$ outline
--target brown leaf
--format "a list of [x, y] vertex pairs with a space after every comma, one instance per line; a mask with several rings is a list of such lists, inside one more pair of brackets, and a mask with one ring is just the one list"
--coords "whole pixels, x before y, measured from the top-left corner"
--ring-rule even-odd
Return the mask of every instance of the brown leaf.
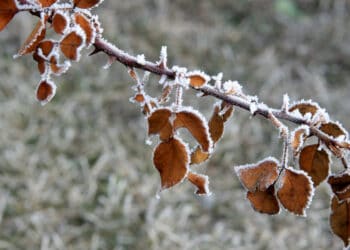
[[69, 22], [67, 16], [65, 15], [61, 12], [56, 12], [53, 17], [52, 20], [52, 26], [55, 32], [59, 34], [64, 34], [64, 32], [68, 26]]
[[179, 139], [175, 138], [171, 138], [168, 141], [160, 143], [155, 150], [153, 160], [155, 166], [158, 170], [160, 174], [161, 180], [161, 185], [162, 189], [166, 189], [171, 187], [182, 181], [186, 177], [188, 170], [189, 156], [187, 148], [183, 142]]
[[250, 202], [253, 208], [257, 211], [261, 213], [272, 214], [270, 215], [279, 213], [280, 209], [278, 201], [275, 194], [275, 190], [273, 185], [266, 190], [264, 191], [257, 190], [253, 192], [249, 191], [247, 193], [247, 198]]
[[190, 110], [182, 110], [184, 111], [177, 112], [176, 115], [174, 122], [174, 128], [175, 130], [181, 128], [186, 128], [198, 142], [204, 152], [210, 152], [212, 148], [212, 141], [210, 137], [208, 127], [206, 126], [206, 122], [204, 118], [198, 113], [194, 111]]
[[337, 123], [333, 122], [329, 122], [321, 125], [319, 129], [325, 133], [335, 138], [339, 137], [340, 136], [344, 136], [344, 139], [347, 139], [348, 135], [347, 133], [341, 125]]
[[137, 93], [133, 98], [133, 100], [139, 103], [143, 103], [145, 101], [145, 97], [144, 94], [140, 93]]
[[173, 137], [173, 127], [171, 123], [170, 124], [170, 119], [172, 115], [172, 111], [170, 109], [164, 108], [160, 108], [151, 113], [149, 117], [148, 118], [148, 135], [159, 134], [161, 140], [167, 140], [172, 137]]
[[303, 148], [300, 154], [299, 161], [300, 169], [304, 170], [311, 177], [315, 187], [317, 186], [328, 177], [329, 171], [330, 158], [328, 154], [325, 150], [318, 150], [319, 145], [310, 145]]
[[194, 164], [198, 164], [202, 163], [208, 159], [210, 155], [209, 153], [205, 152], [203, 152], [201, 148], [198, 146], [191, 154], [191, 165]]
[[86, 16], [80, 13], [77, 13], [73, 16], [75, 17], [75, 21], [82, 29], [85, 33], [86, 37], [86, 44], [89, 45], [94, 42], [95, 36], [96, 33], [93, 25]]
[[197, 88], [201, 87], [207, 83], [208, 81], [208, 77], [202, 74], [198, 74], [194, 73], [195, 74], [190, 74], [189, 73], [188, 78], [190, 82], [190, 85], [195, 88]]
[[41, 5], [42, 7], [47, 8], [45, 7], [50, 7], [52, 5], [56, 2], [58, 1], [56, 0], [38, 0], [38, 1]]
[[149, 115], [153, 109], [157, 108], [157, 106], [156, 102], [155, 102], [151, 100], [152, 101], [148, 101], [150, 102], [144, 104], [142, 111], [143, 114], [145, 115]]
[[76, 31], [72, 31], [64, 37], [61, 41], [60, 44], [60, 48], [62, 52], [68, 59], [76, 61], [79, 59], [81, 49], [84, 44], [84, 39], [81, 34]]
[[223, 101], [221, 105], [221, 112], [220, 112], [222, 116], [224, 122], [226, 122], [232, 115], [234, 111], [234, 107], [230, 104], [224, 101]]
[[1, 0], [0, 3], [0, 31], [2, 31], [6, 26], [18, 12], [18, 10], [15, 0]]
[[281, 177], [280, 182], [281, 186], [277, 192], [277, 196], [279, 200], [283, 206], [285, 208], [289, 211], [298, 215], [306, 216], [305, 210], [309, 205], [312, 199], [314, 190], [313, 188], [312, 181], [304, 172], [295, 170], [291, 168], [287, 168]]
[[[38, 69], [41, 75], [45, 74], [46, 72], [48, 63], [46, 58], [48, 58], [50, 54], [53, 50], [54, 46], [54, 42], [51, 40], [44, 40], [39, 43], [35, 52], [34, 54], [33, 52], [33, 58], [38, 64]], [[40, 55], [39, 52], [39, 48], [40, 50]], [[44, 56], [45, 58], [41, 57]]]
[[330, 185], [333, 192], [338, 198], [341, 201], [345, 200], [350, 198], [350, 175], [348, 171], [346, 171], [342, 173], [329, 176], [327, 183]]
[[308, 135], [309, 135], [309, 131], [308, 127], [302, 126], [301, 126], [297, 128], [292, 132], [290, 142], [293, 152], [294, 156], [297, 156], [300, 152], [301, 149], [305, 142]]
[[22, 46], [19, 50], [16, 56], [21, 56], [32, 52], [37, 49], [38, 44], [45, 38], [46, 33], [46, 29], [45, 25], [46, 21], [46, 18], [43, 19], [45, 20], [39, 20], [29, 36], [28, 36], [26, 40]]
[[246, 165], [235, 167], [235, 171], [243, 186], [248, 190], [252, 192], [257, 191], [255, 190], [265, 191], [277, 180], [278, 174], [278, 162], [275, 158], [269, 157], [255, 164]]
[[289, 112], [293, 112], [293, 111], [297, 110], [303, 115], [308, 114], [306, 113], [311, 113], [311, 115], [315, 115], [319, 109], [319, 107], [316, 103], [308, 102], [301, 102], [294, 105], [293, 105], [289, 108]]
[[56, 91], [56, 86], [52, 81], [48, 80], [44, 80], [40, 82], [37, 88], [36, 93], [37, 100], [40, 101], [41, 104], [44, 105], [50, 101], [54, 96]]
[[188, 180], [194, 185], [198, 188], [197, 189], [195, 193], [199, 195], [210, 195], [209, 186], [209, 181], [208, 176], [200, 174], [195, 173], [193, 172], [189, 172], [187, 176]]
[[86, 9], [94, 7], [101, 3], [104, 0], [74, 0], [73, 3], [74, 1], [74, 6], [78, 7], [79, 8]]
[[212, 140], [214, 144], [222, 137], [224, 130], [224, 120], [222, 116], [218, 113], [220, 112], [219, 107], [216, 106], [212, 115], [210, 119], [208, 124], [209, 128], [209, 132]]
[[332, 209], [330, 217], [330, 223], [333, 233], [342, 239], [345, 247], [347, 248], [349, 246], [350, 232], [350, 206], [349, 201], [338, 201], [337, 197], [334, 196], [332, 199]]

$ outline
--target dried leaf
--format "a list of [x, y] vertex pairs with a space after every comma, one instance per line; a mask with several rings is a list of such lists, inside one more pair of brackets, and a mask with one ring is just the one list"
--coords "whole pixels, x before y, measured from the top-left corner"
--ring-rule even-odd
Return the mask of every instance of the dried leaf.
[[345, 247], [347, 248], [349, 246], [350, 232], [350, 206], [349, 201], [338, 201], [337, 197], [334, 196], [332, 199], [332, 211], [330, 217], [330, 223], [333, 233], [342, 239]]
[[43, 75], [46, 73], [47, 67], [47, 66], [49, 63], [47, 58], [49, 58], [52, 51], [53, 51], [54, 47], [54, 42], [51, 40], [44, 40], [38, 44], [36, 51], [33, 54], [33, 58], [38, 64], [38, 69], [41, 75]]
[[86, 16], [80, 13], [76, 13], [74, 17], [75, 17], [75, 21], [82, 29], [85, 33], [86, 37], [86, 44], [89, 45], [93, 43], [95, 39], [95, 35], [96, 35], [95, 29], [93, 25]]
[[143, 103], [145, 101], [145, 97], [144, 94], [140, 93], [137, 93], [133, 98], [133, 100], [139, 103]]
[[289, 112], [293, 112], [293, 111], [297, 110], [303, 115], [310, 113], [312, 116], [316, 114], [319, 109], [319, 107], [316, 103], [308, 102], [301, 102], [294, 105], [293, 105], [289, 108]]
[[222, 117], [224, 122], [226, 122], [232, 115], [234, 111], [234, 107], [230, 104], [224, 101], [223, 101], [221, 105], [221, 111], [220, 113]]
[[310, 145], [303, 148], [300, 154], [299, 161], [300, 169], [304, 170], [311, 177], [315, 187], [317, 186], [328, 177], [329, 171], [330, 158], [328, 154], [325, 150], [318, 150], [319, 145]]
[[104, 0], [74, 0], [73, 3], [74, 1], [74, 6], [79, 7], [77, 8], [88, 9], [94, 7], [95, 7], [103, 1]]
[[39, 84], [36, 90], [36, 95], [38, 102], [39, 100], [41, 104], [44, 105], [50, 101], [54, 96], [56, 92], [56, 86], [52, 81], [48, 80], [42, 80]]
[[41, 5], [42, 7], [47, 8], [45, 7], [50, 7], [52, 5], [56, 2], [58, 1], [56, 0], [38, 0], [38, 1]]
[[275, 190], [273, 185], [266, 190], [264, 191], [257, 190], [253, 192], [249, 191], [247, 193], [247, 198], [250, 202], [253, 208], [257, 211], [261, 213], [271, 214], [270, 215], [279, 213], [280, 209], [278, 201], [275, 194]]
[[333, 122], [329, 122], [321, 125], [319, 129], [325, 133], [335, 138], [342, 136], [345, 138], [343, 139], [347, 139], [348, 135], [345, 129], [338, 123]]
[[52, 26], [55, 32], [59, 34], [64, 34], [64, 33], [68, 27], [69, 23], [69, 20], [67, 16], [62, 12], [58, 11], [57, 13], [56, 11], [52, 19]]
[[214, 144], [222, 137], [224, 130], [224, 120], [222, 116], [218, 113], [220, 112], [219, 107], [216, 106], [212, 115], [210, 119], [208, 124], [209, 126], [209, 132], [212, 140]]
[[80, 32], [74, 31], [72, 31], [64, 37], [60, 42], [60, 48], [62, 52], [68, 59], [76, 61], [78, 60], [80, 55], [80, 51], [82, 48], [84, 44], [84, 39]]
[[155, 103], [157, 102], [155, 102], [151, 100], [152, 101], [148, 101], [150, 102], [144, 104], [142, 111], [143, 114], [145, 115], [149, 115], [153, 109], [157, 108], [158, 105]]
[[179, 139], [175, 138], [172, 138], [167, 141], [160, 143], [155, 150], [153, 160], [155, 166], [158, 170], [160, 174], [161, 180], [161, 185], [162, 189], [166, 189], [171, 187], [182, 181], [186, 177], [188, 170], [189, 156], [187, 148], [185, 144]]
[[307, 137], [309, 134], [309, 128], [306, 126], [300, 126], [294, 130], [291, 134], [291, 137], [290, 142], [293, 152], [294, 156], [297, 156], [300, 152], [301, 149], [305, 142]]
[[1, 32], [17, 13], [18, 11], [18, 9], [15, 0], [1, 0], [0, 3], [0, 30]]
[[173, 127], [171, 123], [170, 124], [170, 119], [172, 115], [172, 111], [170, 109], [164, 108], [160, 108], [151, 113], [149, 117], [148, 118], [148, 135], [159, 134], [161, 140], [167, 140], [172, 137], [173, 137]]
[[195, 173], [193, 172], [189, 172], [187, 176], [188, 180], [194, 185], [198, 188], [197, 189], [195, 193], [199, 195], [210, 195], [209, 186], [209, 181], [208, 176], [200, 174]]
[[198, 73], [194, 73], [192, 74], [188, 74], [187, 76], [189, 80], [191, 86], [195, 88], [197, 88], [201, 87], [207, 83], [208, 81], [208, 76], [204, 75], [206, 74]]
[[342, 173], [329, 176], [327, 183], [331, 186], [333, 192], [338, 198], [341, 201], [345, 200], [350, 198], [350, 173], [347, 171], [346, 171]]
[[296, 170], [291, 168], [287, 168], [281, 177], [280, 182], [280, 187], [277, 192], [277, 196], [284, 208], [293, 213], [299, 215], [306, 216], [305, 210], [309, 205], [311, 201], [313, 196], [314, 190], [311, 178], [301, 171]]
[[39, 20], [29, 36], [28, 36], [26, 40], [16, 55], [16, 57], [20, 56], [33, 52], [37, 47], [40, 42], [45, 38], [46, 32], [45, 21], [46, 23], [46, 17], [45, 20]]
[[198, 142], [204, 152], [211, 152], [212, 142], [209, 134], [209, 130], [206, 124], [205, 118], [196, 112], [189, 110], [184, 110], [177, 113], [174, 122], [174, 128], [175, 130], [181, 128], [186, 128]]
[[209, 159], [210, 154], [206, 152], [203, 152], [201, 148], [198, 146], [191, 154], [191, 160], [190, 164], [198, 164], [202, 163], [208, 159]]
[[275, 158], [269, 157], [255, 164], [246, 165], [235, 167], [235, 171], [243, 186], [248, 190], [255, 193], [256, 190], [265, 191], [277, 180], [278, 174], [278, 168], [279, 162]]

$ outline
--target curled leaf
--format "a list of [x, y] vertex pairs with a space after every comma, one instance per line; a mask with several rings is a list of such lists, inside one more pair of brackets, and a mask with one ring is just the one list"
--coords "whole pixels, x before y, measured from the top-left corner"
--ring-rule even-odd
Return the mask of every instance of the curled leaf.
[[183, 110], [178, 112], [177, 111], [176, 116], [174, 122], [174, 129], [185, 128], [191, 133], [193, 137], [197, 140], [201, 147], [204, 152], [210, 152], [212, 148], [212, 141], [209, 134], [209, 130], [207, 125], [206, 124], [205, 118], [198, 113], [193, 110]]
[[257, 211], [261, 213], [272, 214], [270, 215], [279, 213], [280, 209], [278, 201], [275, 194], [275, 190], [273, 185], [264, 191], [256, 190], [254, 192], [248, 191], [247, 194], [247, 198], [250, 202], [253, 208]]
[[189, 172], [187, 176], [188, 180], [194, 185], [198, 188], [197, 189], [195, 193], [199, 195], [210, 195], [209, 186], [209, 181], [208, 176], [200, 174], [195, 173], [193, 172]]
[[162, 189], [166, 189], [171, 187], [182, 181], [186, 176], [188, 171], [189, 155], [188, 150], [185, 144], [179, 139], [175, 138], [172, 138], [165, 142], [161, 142], [157, 147], [154, 152], [153, 161], [155, 166], [160, 173], [161, 181], [161, 185]]
[[94, 7], [95, 7], [102, 2], [104, 1], [102, 0], [74, 0], [73, 3], [74, 1], [74, 6], [79, 7], [77, 8], [88, 9]]
[[159, 134], [161, 140], [167, 140], [173, 136], [173, 127], [171, 123], [170, 124], [170, 119], [172, 115], [172, 111], [170, 109], [164, 108], [160, 108], [151, 113], [149, 117], [148, 118], [148, 135]]
[[208, 159], [209, 159], [210, 154], [206, 152], [203, 152], [201, 148], [198, 146], [191, 154], [191, 160], [190, 164], [198, 164], [202, 163]]
[[300, 102], [298, 103], [293, 105], [289, 108], [289, 112], [293, 112], [296, 110], [298, 110], [303, 116], [307, 114], [308, 113], [310, 113], [312, 116], [315, 115], [320, 108], [318, 104], [311, 102]]
[[345, 247], [347, 248], [349, 245], [350, 241], [350, 205], [348, 200], [346, 201], [339, 201], [335, 195], [332, 199], [332, 205], [331, 207], [332, 209], [330, 217], [330, 222], [331, 228], [333, 233], [342, 239]]
[[191, 86], [195, 88], [197, 88], [201, 87], [207, 83], [210, 79], [207, 75], [201, 72], [197, 71], [193, 72], [191, 72], [187, 74], [187, 76], [189, 80]]
[[297, 215], [306, 216], [306, 212], [305, 211], [311, 202], [314, 193], [314, 189], [313, 187], [311, 178], [306, 175], [303, 171], [298, 171], [294, 169], [290, 168], [286, 168], [280, 180], [280, 187], [277, 192], [277, 196], [279, 200], [283, 206], [285, 208], [289, 211]]
[[19, 11], [16, 4], [15, 0], [1, 0], [0, 3], [0, 31], [2, 31], [12, 19], [18, 12]]
[[89, 45], [94, 42], [96, 34], [95, 29], [92, 22], [84, 15], [80, 13], [77, 13], [74, 15], [75, 21], [82, 29], [85, 33], [86, 37], [86, 44]]
[[325, 150], [318, 150], [318, 145], [310, 145], [303, 148], [300, 154], [299, 161], [300, 169], [304, 170], [311, 177], [315, 187], [317, 186], [328, 177], [329, 171], [330, 158], [328, 154]]
[[336, 174], [329, 176], [327, 183], [330, 185], [333, 192], [337, 197], [340, 201], [342, 201], [350, 198], [350, 173], [347, 171], [344, 172], [339, 174]]
[[337, 138], [341, 136], [345, 138], [343, 139], [347, 139], [348, 135], [347, 131], [344, 129], [340, 123], [333, 122], [329, 122], [321, 125], [319, 129], [323, 132], [335, 138]]
[[305, 142], [307, 137], [309, 134], [309, 128], [306, 126], [302, 125], [297, 128], [291, 133], [291, 137], [290, 141], [291, 147], [293, 151], [294, 156], [297, 156], [300, 152], [301, 149]]
[[265, 191], [273, 184], [274, 184], [277, 179], [278, 175], [278, 168], [279, 162], [275, 158], [269, 157], [255, 164], [244, 165], [235, 167], [235, 171], [239, 179], [244, 187], [251, 192], [255, 192], [256, 190]]
[[209, 126], [209, 132], [212, 140], [214, 144], [222, 137], [224, 130], [224, 121], [223, 117], [219, 114], [220, 110], [218, 106], [216, 106], [212, 115], [210, 119], [208, 124]]

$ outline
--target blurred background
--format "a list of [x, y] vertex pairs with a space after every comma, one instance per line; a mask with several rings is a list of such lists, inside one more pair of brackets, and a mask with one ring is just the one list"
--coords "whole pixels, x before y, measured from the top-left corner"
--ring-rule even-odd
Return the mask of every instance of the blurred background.
[[[281, 148], [277, 131], [266, 121], [257, 117], [253, 119], [245, 112], [237, 109], [233, 118], [227, 123], [224, 138], [220, 141], [212, 159], [202, 166], [195, 167], [196, 171], [210, 175], [211, 197], [196, 197], [193, 186], [186, 182], [162, 193], [159, 200], [155, 197], [160, 184], [159, 175], [152, 164], [152, 146], [146, 145], [146, 124], [139, 107], [129, 102], [132, 83], [124, 66], [116, 63], [107, 71], [101, 67], [107, 62], [104, 55], [85, 56], [64, 75], [54, 80], [59, 88], [53, 101], [43, 107], [35, 100], [35, 89], [40, 77], [30, 56], [14, 60], [13, 56], [29, 34], [36, 20], [28, 14], [21, 12], [0, 35], [1, 51], [0, 74], [0, 249], [207, 249], [342, 249], [342, 241], [331, 234], [329, 227], [329, 190], [325, 182], [319, 186], [306, 219], [282, 211], [277, 217], [255, 213], [245, 198], [245, 193], [233, 172], [231, 166], [258, 161], [270, 155], [280, 158]], [[203, 1], [171, 0], [138, 0], [118, 1], [106, 0], [95, 11], [99, 16], [105, 30], [104, 36], [119, 47], [133, 54], [145, 54], [147, 60], [158, 61], [161, 45], [168, 45], [169, 65], [179, 65], [203, 70], [212, 75], [223, 72], [225, 79], [240, 80], [246, 93], [259, 96], [260, 100], [274, 107], [281, 107], [283, 93], [289, 93], [292, 100], [311, 98], [327, 109], [333, 119], [341, 121], [346, 129], [350, 129], [350, 31], [350, 2], [346, 0], [209, 0]], [[208, 116], [215, 100], [193, 98], [194, 92], [189, 91], [184, 103], [201, 109]], [[151, 77], [149, 91], [159, 94], [157, 78]], [[336, 170], [338, 162], [333, 161]]]

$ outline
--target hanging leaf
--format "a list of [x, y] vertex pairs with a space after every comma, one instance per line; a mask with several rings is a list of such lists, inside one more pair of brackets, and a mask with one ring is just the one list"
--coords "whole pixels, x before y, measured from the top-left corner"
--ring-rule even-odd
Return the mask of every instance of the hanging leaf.
[[208, 159], [209, 159], [210, 154], [206, 152], [203, 152], [201, 148], [198, 146], [191, 154], [191, 160], [190, 164], [198, 164], [202, 163]]
[[314, 192], [314, 190], [311, 178], [307, 176], [304, 172], [300, 171], [290, 168], [286, 168], [280, 180], [280, 187], [277, 192], [277, 196], [284, 208], [293, 213], [298, 215], [307, 216], [305, 211], [311, 202]]
[[271, 214], [270, 215], [279, 213], [280, 209], [278, 201], [275, 194], [275, 190], [273, 185], [272, 184], [269, 188], [264, 191], [257, 190], [253, 192], [249, 191], [247, 193], [247, 198], [250, 202], [253, 208], [257, 211], [261, 213]]
[[321, 125], [319, 129], [325, 133], [335, 138], [342, 136], [345, 138], [343, 139], [347, 139], [348, 135], [348, 134], [344, 128], [343, 128], [341, 124], [333, 122], [329, 122]]
[[339, 201], [342, 201], [350, 198], [350, 175], [348, 171], [346, 171], [342, 173], [329, 176], [327, 183], [331, 186], [331, 188], [334, 194], [338, 197]]
[[82, 29], [85, 33], [86, 37], [86, 42], [87, 46], [88, 46], [94, 42], [96, 34], [95, 29], [92, 22], [90, 22], [88, 18], [84, 15], [80, 13], [75, 13], [74, 17], [75, 19], [76, 24], [78, 24]]
[[206, 84], [210, 79], [210, 77], [204, 73], [197, 71], [193, 71], [195, 72], [190, 72], [187, 74], [188, 80], [189, 78], [190, 86], [191, 86], [195, 88], [199, 88]]
[[209, 132], [212, 140], [214, 144], [222, 137], [224, 130], [224, 121], [223, 117], [219, 114], [220, 110], [218, 106], [215, 106], [214, 111], [210, 119], [208, 124], [209, 128]]
[[45, 17], [41, 19], [43, 20], [39, 20], [29, 36], [28, 36], [26, 40], [15, 56], [16, 57], [18, 57], [32, 52], [36, 49], [38, 45], [45, 37], [46, 33], [46, 29], [45, 25], [47, 18], [48, 17]]
[[251, 192], [255, 192], [256, 190], [265, 191], [277, 180], [278, 174], [278, 168], [279, 162], [275, 158], [269, 157], [255, 164], [252, 164], [235, 167], [235, 171], [239, 179], [244, 187]]
[[6, 26], [18, 12], [19, 11], [16, 4], [15, 0], [1, 0], [0, 3], [0, 31], [2, 31]]
[[41, 5], [42, 7], [47, 8], [45, 7], [49, 7], [58, 1], [56, 0], [38, 0], [38, 1]]
[[58, 76], [66, 72], [68, 69], [70, 65], [69, 63], [63, 64], [59, 64], [58, 61], [58, 56], [56, 55], [52, 55], [54, 56], [51, 56], [49, 63], [50, 64], [50, 68], [51, 72]]
[[158, 107], [157, 103], [154, 101], [152, 100], [147, 101], [149, 102], [145, 102], [144, 107], [143, 105], [142, 113], [145, 115], [149, 115], [154, 109]]
[[291, 106], [289, 109], [289, 112], [294, 112], [292, 111], [298, 110], [303, 116], [307, 114], [308, 113], [310, 113], [312, 116], [316, 114], [319, 109], [320, 109], [318, 104], [311, 102], [300, 102], [296, 104]]
[[294, 156], [297, 156], [300, 152], [301, 149], [305, 142], [307, 137], [309, 134], [309, 128], [306, 126], [302, 125], [297, 128], [291, 133], [291, 137], [290, 142], [293, 152]]
[[210, 152], [211, 150], [212, 145], [212, 141], [209, 134], [209, 130], [206, 124], [205, 118], [199, 113], [192, 110], [182, 110], [184, 111], [177, 112], [176, 115], [174, 122], [174, 128], [175, 130], [181, 128], [186, 128], [198, 142], [204, 152]]
[[60, 48], [62, 52], [67, 58], [71, 60], [78, 61], [80, 56], [80, 52], [82, 48], [84, 45], [84, 37], [81, 32], [78, 32], [75, 30], [67, 34], [60, 42]]
[[103, 0], [74, 0], [73, 3], [74, 1], [74, 6], [79, 7], [77, 8], [88, 9], [94, 7], [95, 7], [99, 4], [103, 2]]
[[331, 228], [333, 233], [342, 239], [345, 247], [346, 249], [349, 245], [350, 235], [350, 206], [349, 201], [338, 201], [337, 197], [335, 195], [332, 199], [332, 209], [330, 217], [330, 222]]
[[166, 189], [171, 187], [182, 181], [186, 176], [188, 171], [189, 155], [186, 145], [179, 139], [175, 138], [172, 138], [165, 142], [161, 142], [157, 147], [154, 152], [153, 161], [155, 166], [160, 173], [161, 181], [161, 185], [162, 189]]
[[224, 101], [221, 104], [221, 111], [220, 113], [222, 117], [224, 122], [228, 121], [228, 120], [232, 115], [234, 111], [234, 107], [230, 104]]
[[172, 137], [173, 137], [173, 127], [171, 123], [170, 124], [170, 119], [172, 115], [172, 111], [170, 109], [164, 108], [160, 108], [151, 113], [149, 117], [148, 118], [148, 135], [159, 134], [161, 140], [167, 140]]
[[38, 101], [40, 101], [41, 105], [44, 105], [50, 101], [54, 96], [56, 92], [56, 86], [52, 81], [48, 80], [42, 80], [39, 84], [36, 90], [36, 96]]
[[52, 26], [55, 32], [59, 34], [64, 34], [67, 29], [69, 26], [69, 18], [65, 13], [60, 11], [56, 11], [52, 19]]
[[311, 177], [315, 187], [317, 186], [328, 177], [329, 173], [329, 170], [330, 158], [328, 154], [325, 150], [318, 150], [319, 145], [310, 145], [303, 148], [300, 154], [299, 161], [300, 169], [304, 170], [307, 174]]
[[37, 47], [35, 53], [33, 53], [33, 58], [38, 64], [38, 69], [41, 75], [43, 75], [46, 73], [47, 69], [47, 65], [49, 65], [49, 59], [53, 51], [55, 44], [54, 46], [54, 41], [50, 40], [44, 40], [40, 42]]
[[194, 185], [198, 188], [197, 189], [195, 193], [199, 195], [210, 195], [209, 186], [209, 181], [208, 176], [200, 174], [195, 173], [193, 172], [189, 172], [187, 176], [188, 180]]

